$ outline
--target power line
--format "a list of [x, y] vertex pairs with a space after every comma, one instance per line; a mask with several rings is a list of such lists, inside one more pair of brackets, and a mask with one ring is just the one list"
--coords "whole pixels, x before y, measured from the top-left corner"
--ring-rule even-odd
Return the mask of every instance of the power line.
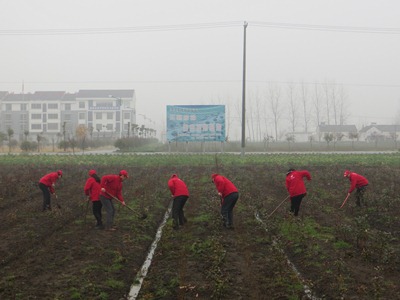
[[393, 28], [371, 27], [366, 27], [346, 26], [324, 25], [304, 24], [290, 23], [268, 22], [252, 22], [251, 25], [258, 27], [264, 27], [285, 29], [306, 30], [324, 31], [343, 32], [365, 33], [386, 34], [400, 34], [400, 28]]
[[[24, 84], [132, 84], [136, 83], [145, 84], [167, 84], [194, 83], [239, 83], [243, 81], [239, 80], [231, 80], [226, 80], [140, 80], [118, 81], [24, 81]], [[400, 88], [400, 84], [385, 84], [363, 83], [356, 83], [320, 82], [288, 81], [255, 80], [247, 80], [247, 83], [251, 84], [260, 84], [258, 83], [267, 84], [274, 84], [283, 85], [288, 84], [303, 85], [325, 85], [327, 84], [335, 86], [369, 87], [396, 88]], [[22, 83], [19, 81], [2, 81], [0, 84], [16, 84], [20, 85]]]
[[[149, 26], [121, 27], [86, 28], [74, 28], [46, 29], [19, 29], [0, 30], [0, 36], [15, 35], [13, 36], [24, 35], [82, 35], [105, 34], [133, 33], [167, 31], [197, 30], [202, 29], [211, 29], [225, 27], [234, 27], [243, 26], [243, 21], [229, 21], [225, 22], [198, 23], [190, 24], [165, 25]], [[292, 23], [270, 22], [261, 22], [255, 21], [253, 22], [247, 22], [248, 26], [273, 28], [295, 30], [309, 30], [320, 31], [364, 33], [383, 34], [400, 34], [400, 28], [371, 27], [343, 26], [311, 24]]]
[[85, 34], [89, 35], [96, 34], [106, 34], [129, 33], [134, 33], [162, 31], [174, 31], [206, 29], [211, 29], [225, 27], [232, 27], [242, 25], [243, 22], [232, 21], [234, 22], [222, 22], [204, 23], [190, 24], [170, 25], [148, 26], [124, 27], [115, 27], [93, 28], [80, 28], [72, 29], [74, 28], [64, 29], [36, 29], [6, 30], [0, 30], [0, 35], [80, 35]]

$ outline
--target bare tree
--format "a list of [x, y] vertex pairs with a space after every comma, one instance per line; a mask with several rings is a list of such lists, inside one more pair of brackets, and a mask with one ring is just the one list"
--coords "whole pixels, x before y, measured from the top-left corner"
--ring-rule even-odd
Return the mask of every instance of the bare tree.
[[[317, 127], [321, 124], [322, 103], [322, 98], [320, 89], [318, 84], [316, 83], [315, 82], [314, 89], [314, 101], [315, 115]], [[319, 134], [318, 138], [319, 142], [321, 140], [321, 136]]]
[[344, 125], [345, 124], [347, 120], [348, 114], [346, 110], [347, 104], [346, 106], [347, 94], [345, 90], [344, 90], [343, 86], [341, 86], [338, 91], [338, 97], [339, 115], [339, 119], [340, 125]]
[[248, 133], [248, 136], [246, 140], [248, 139], [252, 141], [253, 139], [254, 141], [254, 125], [253, 118], [254, 120], [253, 113], [253, 105], [251, 105], [250, 99], [247, 98], [250, 105], [246, 105], [246, 125]]
[[308, 132], [308, 127], [310, 120], [310, 112], [308, 108], [308, 90], [306, 85], [302, 81], [301, 88], [301, 102], [303, 110], [304, 124], [304, 130], [307, 134]]
[[257, 139], [255, 140], [261, 141], [263, 140], [261, 124], [262, 114], [261, 116], [262, 108], [261, 110], [262, 103], [261, 98], [257, 92], [255, 95], [255, 100], [256, 114], [255, 119], [256, 117], [256, 123]]
[[84, 152], [85, 147], [85, 143], [87, 135], [89, 131], [88, 127], [82, 124], [81, 124], [76, 127], [76, 135], [77, 139], [81, 146], [82, 151]]
[[279, 140], [278, 131], [278, 126], [282, 111], [281, 110], [281, 92], [279, 87], [270, 85], [269, 87], [268, 94], [268, 98], [273, 118], [275, 134], [275, 140], [277, 141]]
[[327, 81], [323, 84], [323, 88], [325, 99], [326, 115], [327, 125], [330, 125], [330, 86], [328, 82]]
[[287, 88], [287, 92], [289, 108], [289, 121], [291, 125], [291, 131], [294, 132], [295, 132], [297, 123], [297, 113], [296, 113], [298, 109], [297, 104], [295, 92], [295, 86], [293, 83], [289, 83]]
[[330, 100], [333, 112], [334, 125], [338, 125], [339, 113], [339, 106], [337, 94], [335, 83], [330, 86], [330, 93], [331, 99]]

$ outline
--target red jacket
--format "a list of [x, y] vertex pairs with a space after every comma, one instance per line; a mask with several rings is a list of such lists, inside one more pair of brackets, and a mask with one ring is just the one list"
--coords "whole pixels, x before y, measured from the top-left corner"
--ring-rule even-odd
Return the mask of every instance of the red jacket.
[[56, 182], [59, 178], [59, 174], [57, 172], [53, 172], [44, 176], [40, 179], [39, 183], [41, 183], [45, 185], [49, 188], [50, 193], [55, 193], [55, 191], [54, 186]]
[[369, 184], [368, 180], [364, 177], [356, 173], [352, 172], [351, 172], [348, 178], [350, 179], [351, 185], [349, 190], [348, 193], [351, 193], [355, 188], [359, 188], [363, 186], [365, 186]]
[[84, 191], [85, 195], [89, 196], [89, 197], [92, 202], [97, 201], [99, 201], [99, 198], [101, 190], [101, 185], [93, 177], [89, 177], [86, 182], [85, 186], [84, 187]]
[[187, 187], [185, 183], [175, 174], [173, 174], [169, 180], [168, 182], [168, 186], [170, 190], [173, 197], [182, 196], [188, 196], [189, 198], [189, 192]]
[[238, 190], [232, 182], [225, 177], [221, 175], [217, 174], [212, 174], [212, 178], [217, 189], [217, 191], [221, 194], [222, 198], [224, 198], [230, 194], [234, 192], [238, 192]]
[[[124, 201], [122, 194], [122, 180], [119, 175], [104, 175], [101, 179], [101, 188], [105, 188], [106, 192], [101, 192], [101, 195], [109, 199], [113, 198], [111, 197], [113, 196], [120, 200], [121, 202], [125, 202]], [[109, 194], [106, 193], [108, 192]]]
[[299, 195], [306, 194], [306, 188], [304, 183], [303, 178], [307, 178], [307, 180], [311, 181], [311, 176], [309, 172], [305, 170], [296, 170], [289, 172], [286, 177], [286, 187], [289, 193], [290, 197], [294, 197]]

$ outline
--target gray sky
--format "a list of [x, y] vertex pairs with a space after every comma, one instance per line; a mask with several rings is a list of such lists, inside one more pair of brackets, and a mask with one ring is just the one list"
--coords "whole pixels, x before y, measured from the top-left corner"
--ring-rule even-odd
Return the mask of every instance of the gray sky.
[[[0, 0], [0, 91], [21, 92], [23, 81], [25, 92], [49, 90], [76, 92], [80, 89], [135, 89], [137, 97], [137, 112], [157, 122], [158, 130], [165, 122], [165, 105], [190, 104], [228, 104], [232, 114], [236, 115], [241, 104], [243, 36], [243, 23], [247, 20], [247, 86], [248, 98], [255, 94], [266, 96], [268, 83], [281, 86], [283, 92], [288, 82], [301, 83], [328, 82], [342, 85], [347, 95], [348, 123], [356, 124], [358, 128], [369, 123], [392, 124], [400, 107], [400, 2], [396, 0], [373, 1], [369, 0], [245, 0], [156, 0], [56, 0]], [[304, 25], [314, 25], [317, 30], [303, 29]], [[365, 33], [354, 32], [353, 28], [365, 28]], [[238, 128], [231, 135], [240, 134]]]

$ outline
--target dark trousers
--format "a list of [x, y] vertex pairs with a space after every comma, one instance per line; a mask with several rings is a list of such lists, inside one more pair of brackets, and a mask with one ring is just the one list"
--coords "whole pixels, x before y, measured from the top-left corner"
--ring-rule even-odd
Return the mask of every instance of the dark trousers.
[[225, 227], [232, 227], [233, 225], [233, 209], [239, 197], [239, 193], [235, 192], [226, 196], [221, 202], [221, 213]]
[[102, 214], [101, 209], [102, 211], [102, 205], [101, 201], [93, 201], [92, 204], [93, 214], [96, 220], [96, 225], [98, 226], [102, 225]]
[[357, 188], [356, 193], [356, 204], [357, 206], [361, 206], [362, 203], [365, 204], [364, 195], [364, 194], [367, 189], [367, 185]]
[[43, 211], [47, 209], [51, 210], [51, 197], [49, 189], [45, 184], [41, 183], [39, 183], [39, 187], [41, 190], [43, 194]]
[[115, 210], [114, 205], [112, 201], [114, 200], [110, 199], [109, 199], [101, 195], [100, 198], [101, 203], [104, 208], [105, 208], [107, 216], [106, 219], [106, 229], [111, 229], [113, 225], [114, 221]]
[[307, 194], [302, 194], [290, 198], [291, 200], [291, 207], [290, 211], [296, 216], [298, 216], [298, 214], [303, 197]]
[[185, 196], [181, 195], [183, 196], [178, 196], [173, 199], [172, 214], [173, 224], [174, 228], [180, 227], [178, 226], [180, 225], [184, 225], [185, 222], [186, 224], [186, 219], [184, 216], [183, 208], [189, 196]]

